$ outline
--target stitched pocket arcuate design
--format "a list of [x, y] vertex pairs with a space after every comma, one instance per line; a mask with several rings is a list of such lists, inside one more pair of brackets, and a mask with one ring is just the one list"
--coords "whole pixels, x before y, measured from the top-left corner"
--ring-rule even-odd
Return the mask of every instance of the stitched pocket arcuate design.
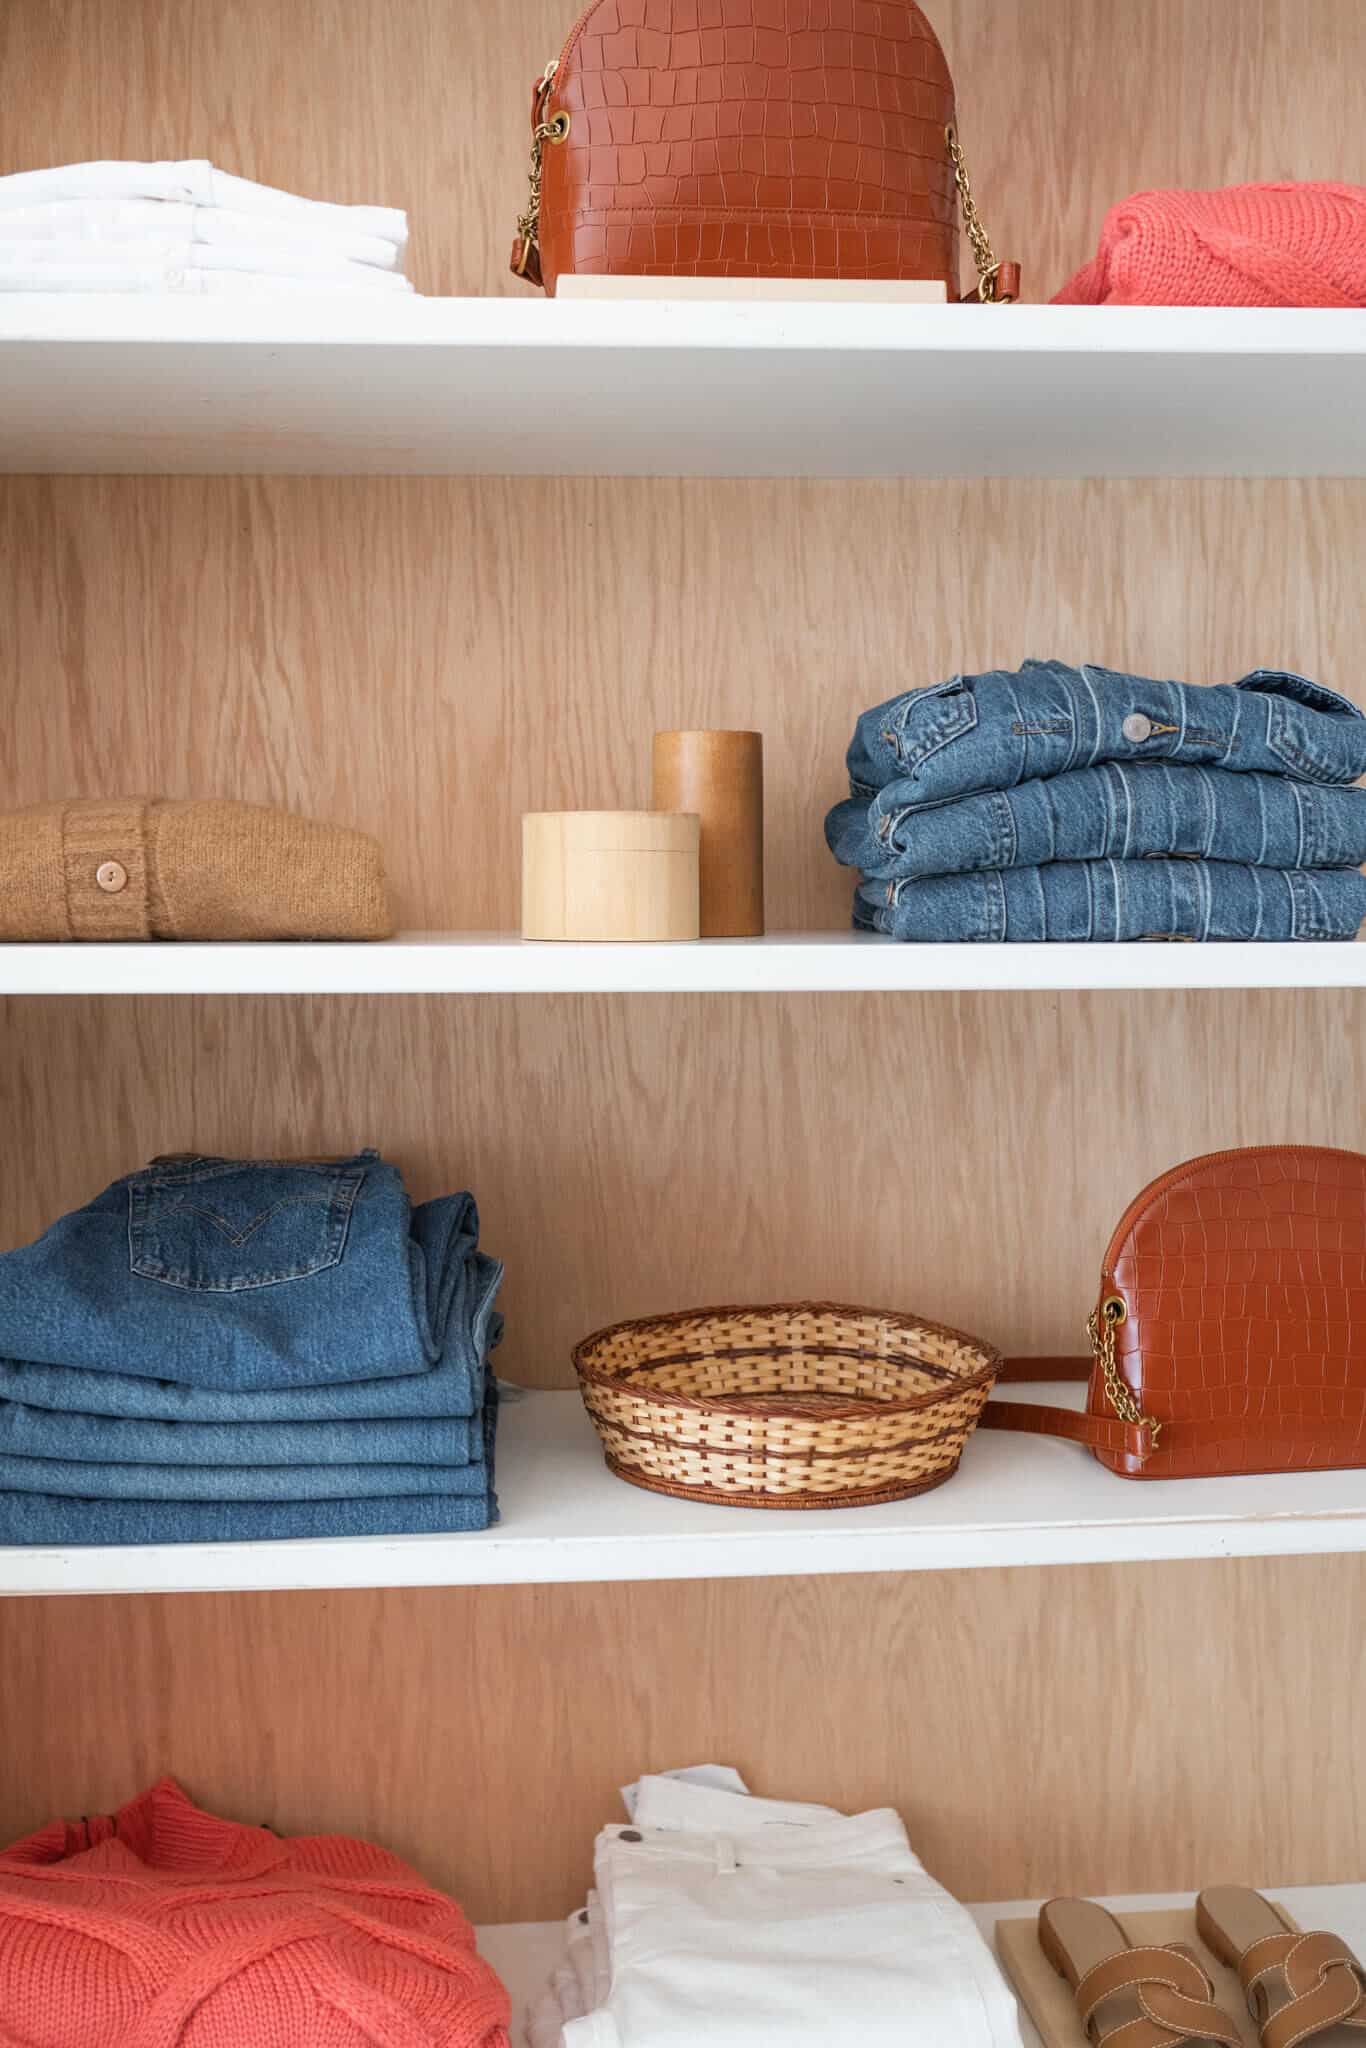
[[208, 1160], [171, 1172], [148, 1170], [128, 1182], [130, 1270], [142, 1277], [182, 1289], [235, 1292], [303, 1279], [337, 1265], [343, 1259], [352, 1209], [365, 1177], [365, 1166], [294, 1162], [230, 1162]]

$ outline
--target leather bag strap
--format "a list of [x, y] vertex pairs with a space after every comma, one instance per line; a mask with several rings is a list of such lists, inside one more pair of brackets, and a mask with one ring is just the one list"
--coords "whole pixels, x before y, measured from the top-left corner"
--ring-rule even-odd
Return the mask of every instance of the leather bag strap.
[[[995, 264], [992, 275], [996, 289], [985, 302], [990, 303], [1013, 303], [1019, 299], [1021, 288], [1021, 265], [1014, 261], [1000, 261]], [[961, 296], [961, 303], [976, 304], [984, 300], [980, 280], [979, 285]]]
[[[989, 1400], [979, 1420], [979, 1427], [1059, 1437], [1078, 1443], [1093, 1452], [1105, 1452], [1145, 1463], [1153, 1450], [1151, 1426], [1128, 1423], [1118, 1418], [1033, 1402], [1002, 1402]], [[1041, 1381], [1089, 1381], [1092, 1369], [1090, 1360], [1069, 1358], [1006, 1360], [998, 1377], [998, 1383], [1037, 1383]]]

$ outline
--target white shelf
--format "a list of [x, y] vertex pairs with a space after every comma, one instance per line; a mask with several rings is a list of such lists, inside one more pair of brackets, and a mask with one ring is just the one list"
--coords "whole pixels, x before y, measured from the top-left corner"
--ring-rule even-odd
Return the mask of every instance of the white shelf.
[[1366, 476], [1366, 314], [1352, 311], [1191, 309], [544, 302], [538, 299], [411, 299], [371, 306], [349, 297], [235, 303], [132, 295], [18, 294], [0, 298], [0, 471], [81, 473], [526, 474], [689, 476]]
[[763, 939], [650, 944], [533, 943], [502, 934], [410, 934], [385, 943], [131, 944], [0, 945], [0, 995], [383, 994], [778, 992], [1360, 987], [1366, 984], [1366, 946], [1360, 943], [980, 945], [905, 945], [879, 936], [845, 931], [833, 933], [777, 933]]
[[[563, 1922], [510, 1924], [477, 1929], [479, 1952], [492, 1964], [511, 1994], [513, 2007], [512, 2048], [530, 2048], [525, 2022], [528, 2006], [543, 1995], [552, 1971], [565, 1954], [565, 1932]], [[1336, 1931], [1359, 1955], [1366, 1955], [1366, 1884], [1265, 1889], [1268, 1896], [1284, 1904], [1301, 1929]], [[1034, 1916], [1041, 1900], [973, 1905], [969, 1909], [987, 1941], [994, 1946], [994, 1928], [999, 1919]], [[1120, 1913], [1162, 1909], [1189, 1903], [1191, 1893], [1128, 1895], [1107, 1898], [1104, 1903]], [[1021, 2011], [1022, 2048], [1042, 2048], [1042, 2040], [1026, 2015]], [[1217, 1880], [1221, 1873], [1204, 1873], [1200, 1882]], [[585, 1890], [591, 1850], [586, 1844]]]
[[[826, 1512], [728, 1509], [652, 1494], [612, 1477], [576, 1393], [543, 1393], [507, 1403], [498, 1436], [498, 1487], [504, 1520], [484, 1534], [108, 1548], [0, 1548], [0, 1595], [640, 1581], [886, 1572], [1366, 1551], [1366, 1471], [1136, 1483], [1107, 1473], [1085, 1451], [1062, 1442], [983, 1431], [974, 1438], [955, 1479], [934, 1492], [888, 1506]], [[1080, 1387], [1039, 1387], [1011, 1393], [1079, 1402]]]

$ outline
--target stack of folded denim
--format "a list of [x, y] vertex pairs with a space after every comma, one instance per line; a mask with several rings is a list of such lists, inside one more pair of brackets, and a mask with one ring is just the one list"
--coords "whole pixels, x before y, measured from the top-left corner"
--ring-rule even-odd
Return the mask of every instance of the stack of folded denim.
[[348, 292], [377, 297], [411, 294], [413, 287], [402, 273], [408, 221], [399, 209], [314, 202], [225, 172], [202, 159], [179, 162], [94, 161], [0, 176], [0, 292], [122, 292], [211, 296]]
[[0, 1257], [0, 1544], [158, 1543], [481, 1530], [497, 1519], [492, 1469], [497, 1393], [488, 1359], [502, 1332], [494, 1304], [503, 1268], [480, 1253], [474, 1198], [460, 1193], [411, 1208], [399, 1172], [371, 1152], [332, 1162], [241, 1162], [198, 1156], [155, 1161], [52, 1226], [36, 1243]]
[[1258, 670], [1234, 685], [1194, 686], [1053, 661], [1028, 661], [1019, 671], [995, 671], [907, 692], [861, 716], [847, 758], [852, 795], [826, 818], [827, 839], [838, 860], [863, 872], [853, 923], [908, 941], [1349, 940], [1366, 917], [1366, 790], [1347, 787], [1366, 774], [1366, 715], [1342, 696], [1289, 672]]

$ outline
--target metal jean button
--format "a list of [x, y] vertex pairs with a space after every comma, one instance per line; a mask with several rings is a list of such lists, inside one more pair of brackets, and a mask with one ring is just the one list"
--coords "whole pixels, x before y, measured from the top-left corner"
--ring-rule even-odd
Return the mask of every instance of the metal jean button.
[[1140, 712], [1134, 712], [1125, 717], [1122, 727], [1123, 736], [1128, 741], [1135, 744], [1144, 742], [1151, 736], [1153, 729], [1152, 721], [1148, 716]]

